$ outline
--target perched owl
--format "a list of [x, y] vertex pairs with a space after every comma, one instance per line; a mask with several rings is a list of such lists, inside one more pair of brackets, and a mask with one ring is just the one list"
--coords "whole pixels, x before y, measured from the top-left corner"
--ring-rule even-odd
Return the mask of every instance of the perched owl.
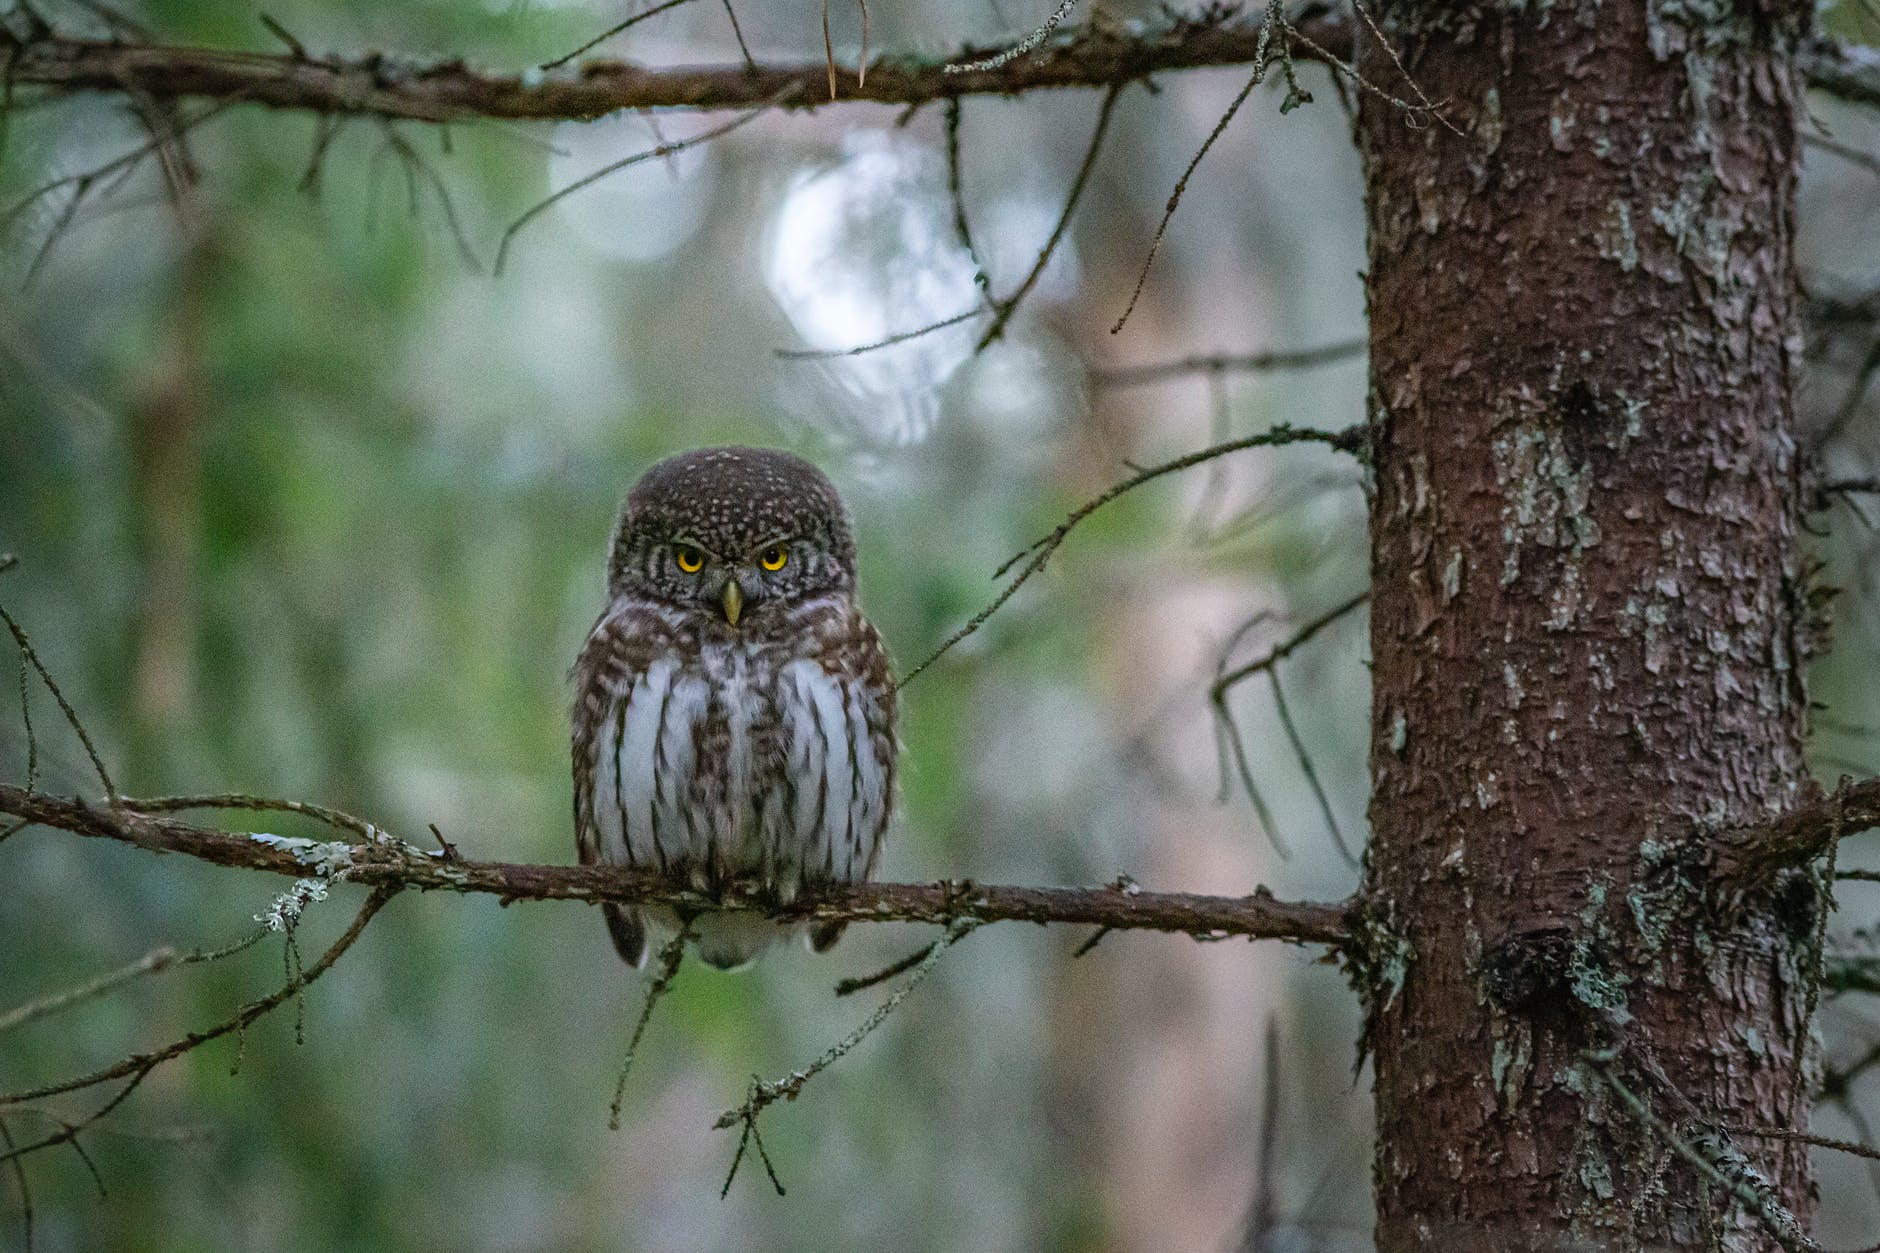
[[[708, 893], [734, 886], [788, 901], [807, 885], [866, 880], [874, 869], [892, 805], [896, 751], [894, 690], [881, 640], [855, 604], [854, 547], [846, 511], [832, 483], [809, 462], [783, 451], [728, 446], [684, 452], [657, 463], [632, 487], [614, 532], [608, 564], [608, 605], [590, 632], [575, 667], [573, 726], [574, 817], [580, 861], [651, 869]], [[698, 952], [707, 963], [727, 970], [744, 964], [792, 929], [748, 913], [707, 913], [693, 922]], [[671, 934], [681, 925], [671, 909], [604, 907], [613, 942], [626, 962], [642, 967], [649, 951], [647, 925]], [[811, 931], [810, 946], [821, 952], [840, 936], [840, 923]]]

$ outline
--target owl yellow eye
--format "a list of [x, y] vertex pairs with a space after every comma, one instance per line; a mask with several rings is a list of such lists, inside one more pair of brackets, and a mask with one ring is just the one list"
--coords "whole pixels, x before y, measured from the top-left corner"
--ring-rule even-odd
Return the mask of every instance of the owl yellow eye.
[[760, 557], [760, 563], [765, 570], [774, 572], [783, 568], [788, 559], [788, 549], [782, 545], [774, 545], [763, 552]]
[[689, 545], [678, 545], [675, 550], [677, 564], [682, 571], [689, 574], [698, 572], [704, 564], [704, 557], [701, 551]]

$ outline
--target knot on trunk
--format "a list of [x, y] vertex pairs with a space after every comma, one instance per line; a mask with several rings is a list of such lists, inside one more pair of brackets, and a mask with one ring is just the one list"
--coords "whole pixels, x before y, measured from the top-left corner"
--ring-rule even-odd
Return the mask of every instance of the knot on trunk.
[[1570, 985], [1576, 947], [1574, 937], [1565, 925], [1549, 923], [1515, 930], [1491, 946], [1484, 955], [1483, 978], [1485, 991], [1494, 1003], [1508, 1012], [1526, 1014], [1544, 1007], [1564, 1004], [1571, 996]]

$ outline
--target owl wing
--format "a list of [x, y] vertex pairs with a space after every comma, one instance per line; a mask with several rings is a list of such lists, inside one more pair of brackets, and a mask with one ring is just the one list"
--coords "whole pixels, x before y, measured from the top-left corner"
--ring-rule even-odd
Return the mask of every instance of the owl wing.
[[[661, 799], [675, 800], [676, 783], [660, 779], [661, 724], [670, 702], [674, 667], [653, 622], [629, 606], [615, 606], [596, 623], [576, 664], [573, 727], [574, 814], [578, 856], [582, 864], [636, 865], [665, 862], [661, 828], [670, 825]], [[616, 949], [630, 965], [643, 966], [647, 950], [645, 923], [637, 910], [605, 903], [602, 907]]]
[[[797, 782], [794, 809], [797, 836], [803, 847], [806, 879], [865, 881], [873, 875], [894, 802], [894, 778], [898, 746], [895, 736], [895, 690], [885, 649], [873, 628], [859, 612], [851, 611], [828, 648], [814, 661], [798, 663], [790, 673], [789, 699], [803, 713], [787, 720], [792, 729], [792, 770]], [[822, 953], [839, 941], [847, 923], [839, 921], [813, 926], [805, 936], [812, 951]]]
[[872, 627], [857, 613], [850, 614], [829, 646], [784, 668], [781, 692], [792, 788], [787, 846], [778, 850], [781, 865], [795, 867], [805, 882], [851, 882], [867, 880], [873, 872], [893, 805], [896, 746], [894, 738], [895, 701], [884, 650]]

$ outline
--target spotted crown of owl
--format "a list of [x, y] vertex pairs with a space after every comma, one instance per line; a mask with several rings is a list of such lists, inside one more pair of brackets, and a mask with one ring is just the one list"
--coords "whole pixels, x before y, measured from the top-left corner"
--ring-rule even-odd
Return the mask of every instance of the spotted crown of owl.
[[723, 561], [736, 562], [763, 546], [783, 542], [792, 546], [792, 558], [774, 583], [781, 597], [853, 590], [854, 546], [848, 514], [835, 487], [816, 466], [795, 454], [775, 449], [729, 446], [694, 450], [670, 456], [648, 469], [631, 489], [614, 532], [608, 565], [610, 594], [653, 591], [676, 581], [667, 565], [673, 544], [690, 544]]

